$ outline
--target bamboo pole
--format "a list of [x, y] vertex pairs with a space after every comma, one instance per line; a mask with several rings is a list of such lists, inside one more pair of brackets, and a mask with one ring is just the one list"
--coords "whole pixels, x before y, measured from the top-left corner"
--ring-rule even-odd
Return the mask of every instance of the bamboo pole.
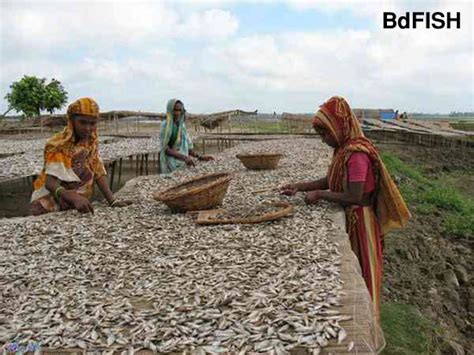
[[110, 181], [109, 185], [111, 190], [113, 191], [113, 186], [115, 170], [116, 163], [115, 159], [112, 163], [111, 170], [111, 174]]
[[122, 169], [122, 165], [123, 159], [122, 156], [119, 160], [119, 170], [118, 183], [120, 186], [121, 181]]
[[149, 174], [148, 165], [148, 153], [146, 153], [145, 156], [145, 172], [147, 176]]

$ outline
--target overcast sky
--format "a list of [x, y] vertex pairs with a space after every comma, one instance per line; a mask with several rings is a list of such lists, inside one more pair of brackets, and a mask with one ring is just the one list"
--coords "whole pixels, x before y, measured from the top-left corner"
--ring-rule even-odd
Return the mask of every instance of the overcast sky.
[[[459, 111], [474, 111], [473, 5], [470, 0], [452, 1], [356, 1], [345, 0], [319, 1], [130, 1], [0, 1], [1, 42], [0, 47], [0, 111], [5, 111], [7, 105], [4, 99], [11, 83], [26, 74], [59, 79], [68, 91], [70, 101], [83, 96], [95, 97], [102, 110], [119, 109], [164, 111], [168, 98], [182, 98], [189, 112], [210, 112], [237, 108], [267, 112], [313, 112], [324, 100], [333, 95], [345, 95], [352, 107], [392, 108], [402, 111], [442, 112]], [[382, 28], [382, 11], [415, 11], [461, 11], [461, 29], [443, 29], [390, 30]]]

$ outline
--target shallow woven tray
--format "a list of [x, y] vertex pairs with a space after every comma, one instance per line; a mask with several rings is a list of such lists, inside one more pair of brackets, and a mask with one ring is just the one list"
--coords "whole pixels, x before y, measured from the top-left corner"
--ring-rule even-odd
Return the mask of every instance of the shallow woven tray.
[[218, 210], [201, 211], [197, 213], [197, 216], [194, 223], [201, 225], [220, 224], [252, 224], [259, 223], [276, 220], [289, 215], [293, 212], [293, 206], [286, 202], [274, 202], [267, 204], [272, 206], [281, 207], [278, 211], [265, 213], [251, 217], [243, 218], [227, 218], [216, 219], [215, 217], [220, 214], [224, 214], [228, 211], [222, 209]]
[[270, 169], [274, 169], [277, 167], [280, 160], [283, 155], [278, 153], [271, 154], [241, 154], [235, 155], [242, 163], [247, 169], [256, 170]]
[[158, 201], [165, 203], [168, 207], [174, 211], [180, 212], [202, 210], [207, 210], [215, 207], [221, 204], [227, 191], [232, 178], [230, 174], [226, 173], [215, 173], [200, 176], [185, 181], [166, 190], [158, 191], [153, 194], [153, 198]]

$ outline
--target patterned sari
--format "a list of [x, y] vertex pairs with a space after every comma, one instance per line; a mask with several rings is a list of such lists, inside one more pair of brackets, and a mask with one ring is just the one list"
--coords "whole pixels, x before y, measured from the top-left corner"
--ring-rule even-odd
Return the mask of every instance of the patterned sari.
[[76, 142], [72, 120], [74, 113], [99, 119], [99, 108], [96, 102], [89, 98], [82, 98], [69, 105], [67, 112], [68, 123], [62, 132], [56, 134], [47, 141], [44, 153], [44, 166], [39, 176], [34, 183], [34, 191], [32, 195], [30, 208], [31, 214], [36, 215], [74, 208], [63, 200], [57, 201], [52, 194], [46, 187], [47, 174], [56, 177], [61, 185], [67, 190], [72, 190], [90, 199], [93, 194], [93, 185], [95, 180], [100, 177], [106, 175], [106, 171], [99, 154], [97, 132], [93, 132], [88, 140]]
[[376, 181], [376, 189], [373, 193], [372, 203], [368, 206], [352, 206], [346, 207], [346, 222], [352, 248], [359, 260], [362, 273], [372, 299], [375, 314], [378, 318], [380, 309], [380, 296], [383, 271], [383, 237], [386, 233], [395, 228], [402, 228], [411, 216], [409, 211], [400, 193], [373, 144], [365, 137], [355, 115], [344, 98], [335, 96], [331, 98], [321, 106], [313, 121], [313, 126], [327, 131], [337, 143], [327, 177], [328, 177], [329, 189], [334, 192], [342, 192], [347, 189], [347, 161], [353, 152], [362, 152], [368, 155], [372, 163]]
[[160, 174], [168, 174], [179, 168], [185, 166], [185, 162], [177, 159], [166, 154], [166, 149], [169, 147], [178, 151], [184, 155], [188, 155], [189, 151], [193, 149], [193, 144], [190, 138], [185, 125], [186, 117], [186, 113], [183, 104], [183, 111], [178, 121], [178, 131], [174, 142], [171, 142], [174, 123], [173, 120], [173, 110], [177, 101], [182, 102], [177, 99], [170, 99], [167, 104], [167, 109], [166, 120], [162, 121], [160, 132]]

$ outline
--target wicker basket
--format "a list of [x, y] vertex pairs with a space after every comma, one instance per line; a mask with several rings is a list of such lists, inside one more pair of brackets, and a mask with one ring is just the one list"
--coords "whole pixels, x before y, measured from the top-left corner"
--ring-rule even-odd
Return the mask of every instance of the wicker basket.
[[221, 204], [227, 191], [232, 177], [226, 173], [215, 173], [201, 176], [188, 180], [173, 187], [162, 191], [158, 191], [153, 195], [154, 199], [164, 203], [172, 210], [179, 212], [204, 210], [211, 209]]
[[239, 154], [235, 156], [243, 163], [243, 165], [248, 169], [255, 170], [274, 169], [276, 168], [280, 160], [283, 155], [281, 154]]

